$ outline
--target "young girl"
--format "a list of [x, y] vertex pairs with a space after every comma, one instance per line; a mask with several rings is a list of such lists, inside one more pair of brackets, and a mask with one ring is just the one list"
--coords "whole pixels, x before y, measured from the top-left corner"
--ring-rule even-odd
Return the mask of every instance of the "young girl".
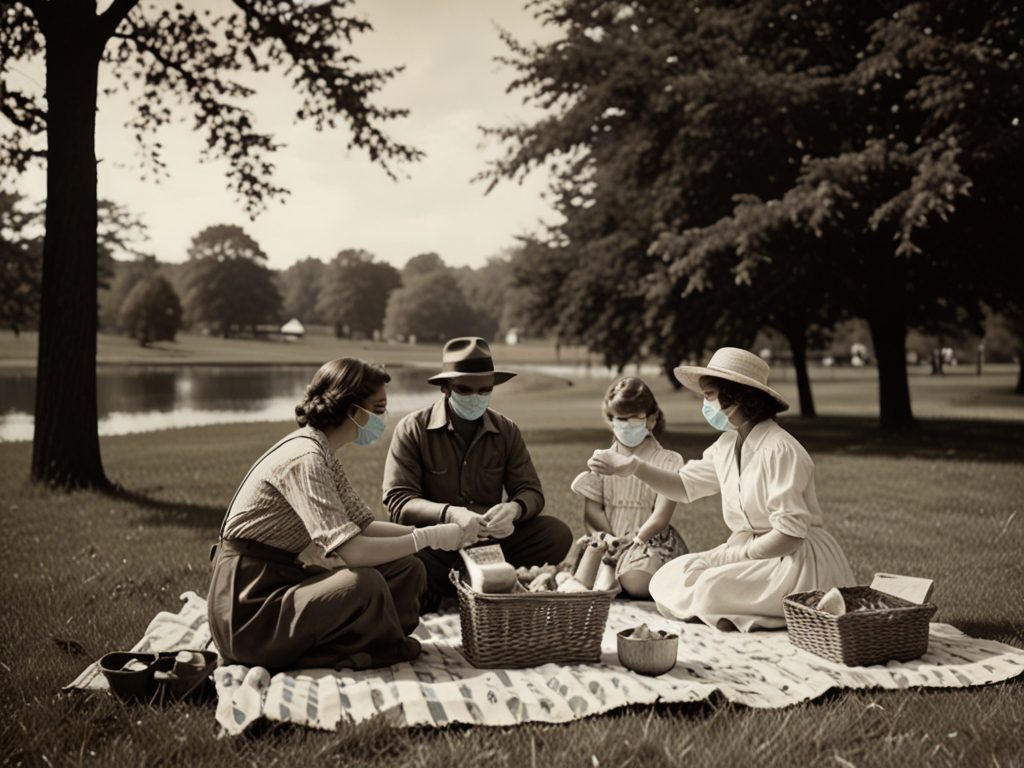
[[[619, 557], [616, 573], [625, 592], [633, 597], [650, 598], [648, 586], [654, 573], [664, 564], [688, 551], [683, 539], [669, 523], [676, 504], [636, 478], [604, 475], [589, 471], [577, 475], [570, 488], [584, 499], [584, 522], [589, 534], [607, 533], [616, 538]], [[680, 455], [661, 446], [655, 437], [664, 429], [665, 419], [650, 388], [638, 377], [626, 377], [612, 384], [602, 402], [603, 414], [616, 439], [609, 450], [624, 457], [637, 457], [666, 471], [679, 472], [684, 462]]]
[[783, 597], [793, 592], [822, 590], [855, 584], [850, 565], [835, 539], [824, 528], [813, 479], [814, 464], [800, 443], [774, 420], [776, 414], [789, 408], [787, 402], [767, 384], [769, 366], [756, 355], [740, 349], [723, 348], [716, 351], [707, 367], [682, 366], [673, 372], [684, 386], [704, 396], [702, 411], [709, 424], [723, 433], [698, 460], [687, 462], [680, 471], [668, 470], [643, 459], [612, 450], [596, 451], [587, 465], [601, 475], [636, 479], [669, 498], [687, 502], [721, 492], [724, 520], [732, 532], [727, 542], [713, 549], [676, 558], [659, 570], [650, 583], [650, 593], [663, 614], [682, 619], [699, 619], [712, 626], [743, 630], [784, 627]]

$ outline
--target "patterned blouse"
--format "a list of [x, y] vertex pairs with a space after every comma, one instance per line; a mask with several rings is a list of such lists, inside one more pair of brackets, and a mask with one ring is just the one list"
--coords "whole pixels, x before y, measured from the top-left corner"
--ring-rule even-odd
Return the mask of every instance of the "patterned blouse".
[[227, 515], [223, 536], [229, 539], [248, 539], [298, 554], [313, 540], [328, 554], [358, 534], [374, 520], [374, 515], [353, 489], [338, 458], [334, 454], [323, 432], [308, 426], [295, 431], [278, 442], [254, 468], [241, 487]]

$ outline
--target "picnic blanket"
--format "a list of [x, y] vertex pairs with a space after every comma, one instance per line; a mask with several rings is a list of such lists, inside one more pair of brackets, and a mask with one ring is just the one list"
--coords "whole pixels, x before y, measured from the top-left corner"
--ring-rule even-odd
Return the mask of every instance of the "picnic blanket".
[[[867, 667], [848, 667], [827, 661], [792, 646], [785, 631], [744, 633], [721, 632], [701, 624], [680, 623], [660, 616], [651, 602], [614, 601], [611, 607], [599, 664], [547, 665], [521, 670], [481, 670], [470, 665], [461, 654], [461, 633], [458, 614], [427, 615], [415, 633], [424, 648], [420, 659], [386, 668], [362, 671], [319, 669], [297, 670], [270, 675], [263, 667], [223, 666], [214, 672], [218, 699], [216, 719], [227, 734], [239, 734], [260, 718], [331, 730], [344, 721], [361, 722], [380, 715], [395, 726], [444, 726], [456, 723], [502, 727], [527, 722], [566, 722], [628, 705], [701, 701], [717, 693], [732, 702], [752, 707], [777, 708], [807, 701], [835, 688], [967, 687], [1003, 681], [1024, 673], [1024, 650], [994, 641], [971, 638], [950, 625], [931, 623], [929, 650], [920, 660]], [[617, 663], [615, 633], [642, 623], [656, 629], [668, 629], [681, 635], [676, 669], [656, 678], [634, 674]], [[133, 651], [160, 651], [206, 648], [211, 642], [204, 598], [186, 591], [179, 613], [159, 612]], [[95, 663], [66, 688], [103, 689], [108, 686]]]

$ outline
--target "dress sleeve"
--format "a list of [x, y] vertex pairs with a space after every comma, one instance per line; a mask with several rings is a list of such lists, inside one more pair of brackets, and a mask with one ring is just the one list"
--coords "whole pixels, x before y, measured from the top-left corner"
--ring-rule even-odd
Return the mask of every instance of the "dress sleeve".
[[323, 456], [317, 451], [311, 451], [294, 458], [280, 468], [274, 481], [275, 486], [304, 524], [311, 539], [328, 554], [361, 532], [363, 526], [358, 521], [365, 517], [364, 511], [372, 515], [362, 502], [354, 504], [353, 499], [359, 500], [349, 485], [351, 496], [343, 497], [339, 490], [338, 478]]
[[679, 471], [686, 493], [686, 502], [692, 502], [698, 499], [719, 493], [721, 489], [715, 463], [715, 459], [718, 448], [718, 440], [705, 450], [701, 458], [685, 462]]
[[603, 482], [600, 476], [593, 472], [588, 470], [577, 475], [570, 486], [572, 491], [578, 495], [590, 500], [603, 504]]
[[766, 469], [767, 501], [767, 511], [772, 528], [793, 537], [805, 538], [811, 521], [812, 515], [806, 504], [804, 493], [813, 475], [813, 463], [808, 455], [791, 444], [783, 442], [773, 448], [768, 458]]

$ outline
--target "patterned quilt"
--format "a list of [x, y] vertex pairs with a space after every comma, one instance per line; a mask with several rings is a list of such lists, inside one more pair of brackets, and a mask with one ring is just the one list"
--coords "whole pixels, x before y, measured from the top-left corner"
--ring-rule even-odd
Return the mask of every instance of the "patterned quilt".
[[[716, 694], [749, 707], [778, 708], [809, 700], [835, 688], [967, 687], [1004, 681], [1024, 673], [1024, 650], [993, 641], [971, 638], [948, 624], [931, 624], [928, 654], [915, 661], [867, 667], [848, 667], [827, 661], [790, 645], [785, 631], [744, 633], [718, 631], [700, 624], [681, 623], [659, 616], [652, 603], [615, 601], [611, 607], [599, 664], [547, 665], [521, 670], [483, 670], [472, 667], [460, 653], [461, 635], [458, 614], [436, 614], [427, 616], [416, 631], [424, 650], [417, 661], [369, 671], [310, 669], [270, 674], [262, 667], [227, 666], [216, 669], [217, 721], [227, 734], [238, 734], [261, 718], [330, 730], [343, 721], [361, 722], [380, 715], [395, 726], [444, 726], [455, 723], [502, 727], [527, 722], [566, 722], [630, 705], [700, 701]], [[654, 678], [631, 673], [617, 662], [615, 633], [643, 623], [654, 629], [668, 629], [680, 635], [677, 667], [670, 672]], [[159, 612], [134, 650], [157, 651], [206, 648], [211, 642], [204, 598], [187, 591], [179, 613]], [[94, 663], [67, 687], [75, 689], [106, 689], [106, 680]]]

